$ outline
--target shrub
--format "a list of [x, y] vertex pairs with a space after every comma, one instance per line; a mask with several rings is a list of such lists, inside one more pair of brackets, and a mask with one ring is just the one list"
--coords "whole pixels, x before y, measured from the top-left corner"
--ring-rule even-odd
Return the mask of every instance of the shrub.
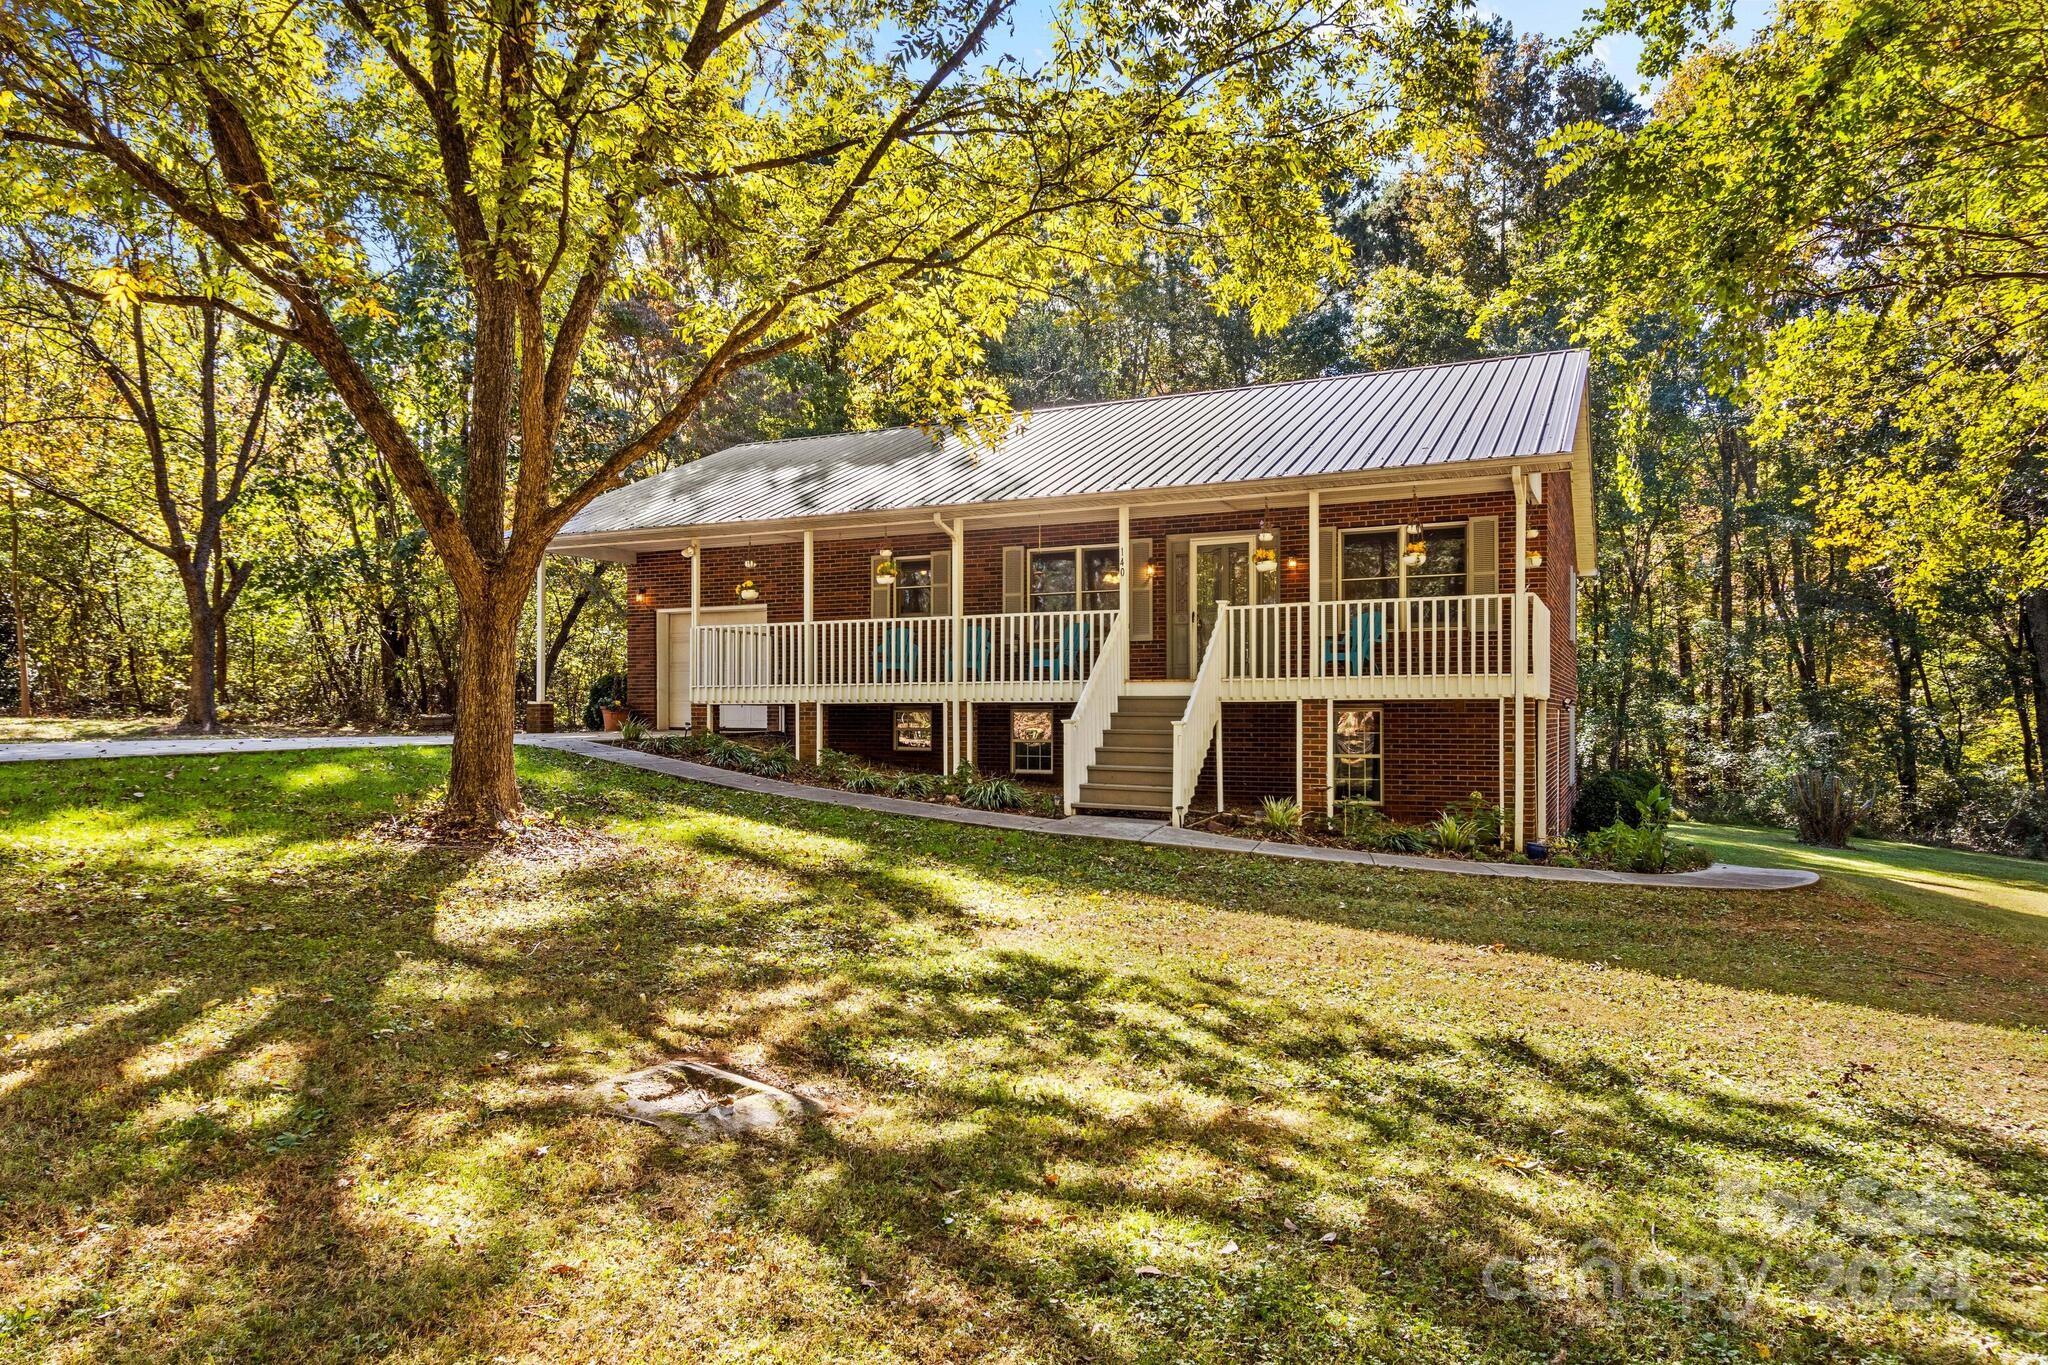
[[1021, 785], [1007, 778], [971, 776], [959, 784], [959, 796], [962, 804], [973, 808], [987, 810], [1006, 810], [1015, 809], [1025, 804], [1026, 794]]
[[847, 790], [858, 793], [869, 794], [880, 794], [889, 791], [892, 786], [892, 779], [886, 775], [868, 768], [856, 768], [845, 776], [844, 785]]
[[637, 718], [629, 716], [621, 725], [620, 734], [623, 740], [630, 743], [637, 743], [645, 738], [647, 728], [644, 722]]
[[926, 799], [942, 794], [946, 786], [944, 780], [934, 774], [920, 773], [906, 773], [896, 777], [890, 787], [890, 793], [899, 797]]
[[624, 675], [615, 672], [602, 675], [591, 684], [583, 714], [583, 722], [587, 730], [596, 731], [603, 729], [602, 710], [606, 705], [618, 705], [624, 701], [626, 693], [626, 681]]
[[751, 759], [750, 771], [758, 775], [770, 777], [783, 777], [793, 771], [797, 765], [795, 755], [788, 745], [779, 743], [764, 750], [756, 750], [744, 745], [738, 747], [748, 749]]
[[1465, 801], [1453, 804], [1446, 809], [1472, 828], [1474, 847], [1493, 845], [1500, 841], [1503, 827], [1503, 819], [1501, 809], [1478, 792], [1472, 792]]
[[1424, 853], [1430, 845], [1427, 838], [1415, 828], [1389, 820], [1378, 808], [1367, 804], [1352, 802], [1339, 807], [1338, 830], [1346, 839], [1376, 851], [1410, 854]]
[[1467, 855], [1474, 851], [1478, 842], [1478, 830], [1474, 822], [1454, 811], [1446, 810], [1423, 828], [1432, 846], [1441, 853]]
[[1702, 847], [1669, 837], [1667, 826], [1660, 824], [1645, 824], [1639, 827], [1618, 821], [1605, 829], [1594, 832], [1583, 839], [1582, 850], [1587, 859], [1601, 865], [1624, 871], [1647, 873], [1688, 870], [1706, 865], [1711, 859]]
[[1641, 819], [1636, 809], [1637, 803], [1645, 799], [1657, 784], [1654, 776], [1637, 770], [1613, 769], [1593, 775], [1582, 783], [1573, 808], [1571, 827], [1573, 832], [1582, 835], [1604, 830], [1618, 821], [1634, 826]]
[[1788, 784], [1788, 806], [1800, 842], [1835, 847], [1845, 846], [1857, 823], [1870, 815], [1872, 802], [1860, 794], [1853, 782], [1832, 771], [1810, 769], [1793, 777]]
[[1269, 796], [1262, 799], [1258, 823], [1264, 831], [1276, 837], [1291, 838], [1298, 834], [1302, 825], [1302, 810], [1299, 802], [1291, 798]]

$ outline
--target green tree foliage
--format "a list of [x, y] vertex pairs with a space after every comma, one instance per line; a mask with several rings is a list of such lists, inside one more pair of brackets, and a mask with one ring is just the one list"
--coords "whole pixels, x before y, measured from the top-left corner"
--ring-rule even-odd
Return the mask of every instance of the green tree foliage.
[[[1270, 330], [1315, 300], [1314, 281], [1342, 258], [1316, 186], [1391, 132], [1388, 55], [1436, 51], [1401, 11], [1347, 3], [1312, 11], [1258, 1], [1211, 10], [1140, 0], [1086, 0], [1058, 11], [1052, 56], [1036, 69], [985, 57], [1008, 0], [905, 6], [790, 1], [452, 6], [441, 0], [332, 0], [312, 5], [88, 2], [59, 9], [10, 10], [0, 30], [13, 213], [90, 218], [105, 199], [146, 199], [222, 250], [276, 310], [248, 318], [303, 348], [321, 368], [422, 526], [458, 604], [457, 734], [446, 816], [455, 823], [495, 823], [518, 807], [510, 749], [518, 613], [547, 541], [579, 508], [666, 445], [736, 374], [840, 337], [859, 416], [869, 398], [970, 426], [1000, 420], [1007, 405], [979, 376], [982, 349], [1027, 294], [1078, 262], [1120, 262], [1147, 248], [1184, 255], [1218, 299]], [[407, 388], [383, 339], [411, 326], [457, 338], [465, 383], [433, 419], [438, 445], [407, 419]], [[578, 421], [590, 350], [610, 348], [656, 368], [664, 383], [628, 435]], [[609, 325], [616, 298], [642, 307], [631, 331]]]

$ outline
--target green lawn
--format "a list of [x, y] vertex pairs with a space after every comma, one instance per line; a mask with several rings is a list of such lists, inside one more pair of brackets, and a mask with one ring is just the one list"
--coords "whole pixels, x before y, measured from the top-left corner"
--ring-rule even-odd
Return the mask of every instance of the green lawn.
[[[753, 798], [544, 752], [520, 759], [550, 833], [516, 852], [417, 847], [379, 832], [387, 817], [433, 799], [446, 751], [390, 750], [0, 767], [0, 1354], [22, 1359], [1346, 1361], [2007, 1360], [2048, 1348], [2048, 961], [2031, 910], [1890, 903], [1843, 876], [1801, 893], [1721, 895], [1409, 874], [1047, 839]], [[826, 1098], [825, 1119], [752, 1142], [688, 1148], [590, 1110], [581, 1087], [599, 1076], [683, 1052], [718, 1057]], [[1560, 1293], [1558, 1269], [1612, 1264], [1620, 1294]]]
[[1788, 831], [1747, 827], [1689, 824], [1676, 827], [1682, 837], [1708, 846], [1716, 858], [1730, 862], [1809, 869], [1821, 873], [1893, 907], [1945, 923], [1967, 922], [2048, 946], [2048, 863], [1889, 841], [1856, 839], [1844, 850], [1799, 844]]

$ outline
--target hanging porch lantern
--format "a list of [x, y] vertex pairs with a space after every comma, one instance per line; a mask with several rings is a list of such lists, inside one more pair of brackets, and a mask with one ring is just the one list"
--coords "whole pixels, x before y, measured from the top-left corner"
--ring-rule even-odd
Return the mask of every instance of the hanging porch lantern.
[[1404, 527], [1401, 561], [1406, 568], [1413, 569], [1422, 567], [1427, 561], [1427, 548], [1419, 518], [1419, 500], [1411, 491], [1411, 515], [1409, 524]]

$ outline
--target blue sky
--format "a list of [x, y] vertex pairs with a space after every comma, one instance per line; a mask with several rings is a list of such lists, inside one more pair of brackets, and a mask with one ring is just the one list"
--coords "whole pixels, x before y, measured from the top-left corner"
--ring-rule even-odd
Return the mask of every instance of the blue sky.
[[[1558, 39], [1575, 32], [1582, 24], [1590, 0], [1475, 0], [1475, 10], [1482, 15], [1500, 15], [1512, 23], [1518, 33], [1537, 32]], [[1012, 31], [997, 40], [997, 46], [1030, 61], [1043, 59], [1048, 49], [1046, 22], [1049, 7], [1045, 0], [1023, 0], [1012, 12]], [[1635, 69], [1642, 43], [1630, 36], [1599, 39], [1594, 55], [1634, 89], [1648, 84]], [[1735, 27], [1729, 36], [1739, 42], [1753, 34], [1768, 15], [1771, 0], [1734, 0]]]
[[[1551, 37], [1564, 37], [1577, 30], [1584, 22], [1587, 0], [1481, 0], [1477, 7], [1481, 14], [1497, 14], [1510, 21], [1518, 32], [1538, 32]], [[1633, 37], [1611, 37], [1598, 40], [1594, 54], [1616, 75], [1635, 88], [1645, 83], [1635, 70], [1642, 44]], [[1739, 41], [1749, 38], [1761, 25], [1769, 13], [1768, 0], [1734, 0], [1735, 25], [1728, 38]]]

